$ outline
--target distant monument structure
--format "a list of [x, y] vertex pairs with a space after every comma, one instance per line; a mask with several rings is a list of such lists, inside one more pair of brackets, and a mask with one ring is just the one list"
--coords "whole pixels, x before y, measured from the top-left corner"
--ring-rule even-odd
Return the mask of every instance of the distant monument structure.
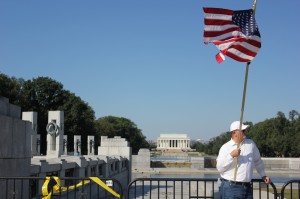
[[157, 150], [174, 149], [185, 150], [189, 150], [191, 149], [190, 144], [191, 141], [187, 134], [160, 134], [160, 136], [157, 140]]

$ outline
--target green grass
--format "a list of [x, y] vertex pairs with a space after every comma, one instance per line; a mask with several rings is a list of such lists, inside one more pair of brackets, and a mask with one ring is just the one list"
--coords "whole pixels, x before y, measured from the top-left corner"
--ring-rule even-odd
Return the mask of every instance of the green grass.
[[[292, 189], [292, 192], [291, 189], [285, 189], [284, 196], [284, 198], [289, 199], [299, 199], [299, 189]], [[276, 196], [281, 196], [280, 190], [276, 190], [278, 191], [278, 195]], [[267, 188], [261, 188], [262, 191], [267, 191]], [[274, 190], [270, 189], [269, 188], [269, 193], [273, 193], [272, 191]], [[259, 188], [252, 188], [255, 190], [259, 190]], [[292, 193], [292, 198], [291, 196]]]
[[291, 193], [292, 195], [292, 199], [298, 199], [299, 197], [299, 189], [292, 189], [292, 192], [291, 189], [285, 189], [284, 196], [285, 198], [290, 199], [291, 197]]

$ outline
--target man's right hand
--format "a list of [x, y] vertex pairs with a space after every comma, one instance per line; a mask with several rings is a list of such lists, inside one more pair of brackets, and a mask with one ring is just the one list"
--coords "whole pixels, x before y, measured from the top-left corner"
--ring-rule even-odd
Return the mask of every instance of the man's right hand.
[[236, 148], [238, 149], [234, 149], [230, 154], [232, 158], [233, 157], [234, 158], [239, 156], [241, 151], [241, 149], [240, 148]]

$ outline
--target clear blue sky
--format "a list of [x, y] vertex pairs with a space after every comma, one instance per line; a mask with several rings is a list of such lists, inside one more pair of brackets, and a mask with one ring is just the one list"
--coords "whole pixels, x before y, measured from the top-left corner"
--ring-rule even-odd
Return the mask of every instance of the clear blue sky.
[[[186, 133], [193, 139], [199, 138], [207, 140], [227, 131], [231, 122], [240, 118], [241, 105], [245, 71], [245, 64], [234, 61], [228, 58], [220, 65], [215, 61], [215, 56], [218, 52], [216, 46], [203, 44], [203, 14], [202, 7], [219, 7], [237, 10], [252, 8], [253, 1], [243, 0], [130, 0], [90, 0], [86, 1], [62, 0], [56, 1], [42, 0], [11, 1], [4, 0], [0, 1], [0, 73], [27, 80], [41, 76], [47, 76], [63, 84], [65, 89], [73, 92], [93, 108], [97, 118], [109, 115], [125, 117], [133, 121], [148, 139], [156, 139], [161, 133]], [[279, 110], [287, 116], [289, 111], [294, 110], [300, 111], [299, 79], [300, 71], [298, 56], [300, 56], [299, 0], [279, 1], [258, 0], [256, 18], [262, 37], [262, 48], [250, 66], [244, 117], [244, 121], [258, 122], [275, 116]]]

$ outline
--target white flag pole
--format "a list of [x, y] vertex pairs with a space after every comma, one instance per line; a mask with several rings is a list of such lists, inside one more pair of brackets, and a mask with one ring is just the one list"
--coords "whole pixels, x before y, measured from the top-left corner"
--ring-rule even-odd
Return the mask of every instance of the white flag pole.
[[[244, 111], [246, 95], [247, 87], [248, 78], [249, 68], [251, 62], [247, 62], [246, 67], [245, 77], [244, 84], [243, 95], [242, 99], [242, 103], [240, 119], [240, 123], [238, 137], [238, 141], [237, 148], [241, 147], [240, 146], [241, 140], [241, 136], [243, 120]], [[234, 181], [236, 181], [236, 177], [238, 164], [239, 155], [236, 159], [236, 161], [234, 173]], [[256, 8], [256, 6], [257, 0], [254, 0], [253, 9], [253, 14], [255, 14]]]

